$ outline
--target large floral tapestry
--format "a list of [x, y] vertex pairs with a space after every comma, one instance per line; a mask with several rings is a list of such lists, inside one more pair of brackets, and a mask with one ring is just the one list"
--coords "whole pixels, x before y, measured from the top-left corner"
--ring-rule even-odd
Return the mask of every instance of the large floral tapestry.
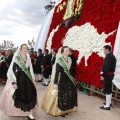
[[46, 43], [46, 47], [49, 49], [53, 48], [57, 48], [57, 49], [64, 45], [67, 45], [75, 50], [74, 54], [75, 54], [78, 60], [77, 61], [77, 68], [76, 79], [79, 81], [85, 82], [93, 85], [97, 87], [102, 88], [103, 84], [100, 80], [100, 73], [102, 68], [104, 57], [102, 50], [104, 45], [108, 44], [112, 46], [112, 52], [114, 49], [114, 45], [117, 31], [118, 25], [120, 18], [120, 0], [70, 0], [74, 3], [71, 3], [74, 14], [74, 16], [72, 13], [72, 19], [74, 19], [74, 23], [73, 21], [69, 28], [66, 28], [65, 25], [60, 25], [65, 22], [67, 22], [63, 20], [67, 8], [68, 0], [62, 0], [62, 2], [57, 6], [56, 7], [53, 16], [52, 21], [48, 35], [48, 37]]

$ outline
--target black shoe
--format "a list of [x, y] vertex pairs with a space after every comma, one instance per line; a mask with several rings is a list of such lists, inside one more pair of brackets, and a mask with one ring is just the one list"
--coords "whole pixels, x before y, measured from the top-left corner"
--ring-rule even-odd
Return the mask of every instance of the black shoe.
[[[112, 107], [112, 104], [110, 104], [110, 107]], [[105, 105], [106, 105], [106, 103], [102, 103]]]
[[68, 113], [65, 113], [65, 115], [68, 115]]
[[105, 110], [110, 110], [110, 107], [106, 107], [102, 106], [102, 107], [99, 108]]
[[61, 117], [65, 117], [65, 113], [64, 115], [61, 115]]
[[31, 119], [31, 118], [27, 116], [28, 120], [37, 120], [35, 119]]

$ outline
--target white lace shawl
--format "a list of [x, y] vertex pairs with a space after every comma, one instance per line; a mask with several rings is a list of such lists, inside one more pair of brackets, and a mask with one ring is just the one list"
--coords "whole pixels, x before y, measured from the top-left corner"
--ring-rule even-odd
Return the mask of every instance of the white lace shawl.
[[[18, 59], [17, 61], [16, 56], [20, 56], [20, 52], [21, 54], [20, 49], [22, 47], [19, 47], [17, 51], [16, 51], [14, 55], [11, 63], [7, 73], [8, 81], [17, 83], [16, 77], [13, 71], [13, 66], [15, 62], [18, 66], [19, 64], [18, 63]], [[35, 77], [33, 71], [33, 69], [30, 57], [28, 53], [27, 54], [27, 60], [25, 65], [27, 69], [29, 67], [30, 68], [30, 72], [34, 83], [35, 80]]]
[[[51, 76], [51, 81], [54, 81], [56, 72], [56, 64], [58, 63], [60, 66], [59, 59], [61, 57], [62, 57], [61, 51], [61, 47], [58, 51], [58, 52], [56, 55], [55, 65], [54, 63]], [[70, 57], [68, 57], [68, 65], [67, 63], [68, 69], [70, 69], [72, 61]]]

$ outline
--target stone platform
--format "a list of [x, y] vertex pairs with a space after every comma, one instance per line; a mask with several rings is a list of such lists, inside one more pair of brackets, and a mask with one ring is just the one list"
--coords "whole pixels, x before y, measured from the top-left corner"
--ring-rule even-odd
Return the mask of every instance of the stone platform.
[[[64, 118], [60, 117], [54, 117], [45, 113], [40, 109], [42, 108], [39, 108], [38, 112], [34, 114], [35, 119], [38, 120], [120, 120], [120, 105], [118, 102], [117, 105], [113, 105], [113, 107], [110, 111], [106, 111], [99, 109], [99, 108], [105, 100], [96, 96], [90, 96], [83, 94], [78, 90], [78, 111], [74, 113], [70, 113], [69, 115]], [[37, 83], [38, 99], [39, 105], [41, 105], [42, 99], [44, 95], [46, 87], [44, 87], [40, 84], [42, 83]], [[20, 118], [22, 117], [11, 117], [4, 115], [4, 114], [0, 109], [0, 120], [27, 120], [27, 118], [26, 117]], [[0, 95], [4, 87], [4, 84], [0, 83]]]

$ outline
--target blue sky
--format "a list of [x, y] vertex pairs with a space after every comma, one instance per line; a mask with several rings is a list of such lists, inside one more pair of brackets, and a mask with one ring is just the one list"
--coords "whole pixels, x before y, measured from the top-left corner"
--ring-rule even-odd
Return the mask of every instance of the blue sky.
[[31, 40], [32, 38], [37, 36], [38, 33], [43, 20], [46, 14], [45, 9], [44, 11], [44, 6], [48, 4], [50, 0], [0, 0], [0, 42], [1, 44], [3, 40], [9, 40], [13, 41], [16, 44], [21, 44], [27, 42], [27, 40]]

